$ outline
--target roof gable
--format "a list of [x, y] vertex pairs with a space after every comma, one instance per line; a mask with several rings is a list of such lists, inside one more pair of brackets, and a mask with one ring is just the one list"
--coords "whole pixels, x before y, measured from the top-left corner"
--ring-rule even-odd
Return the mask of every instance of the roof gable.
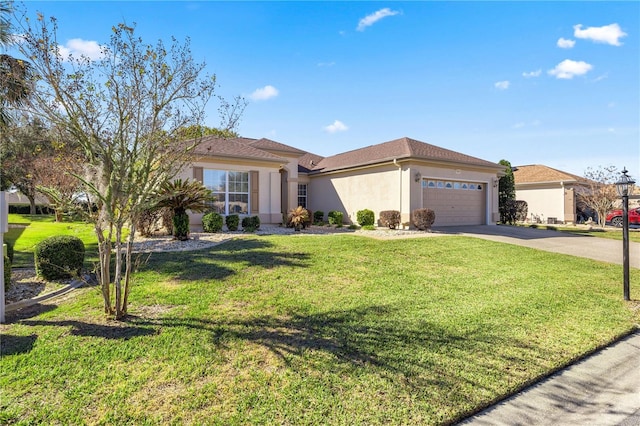
[[323, 172], [350, 168], [380, 163], [397, 159], [405, 159], [409, 158], [430, 161], [439, 161], [452, 163], [504, 169], [501, 165], [426, 143], [405, 137], [391, 141], [339, 154], [322, 159], [313, 171]]
[[588, 179], [546, 166], [542, 165], [525, 165], [514, 167], [513, 170], [514, 180], [516, 184], [531, 184], [538, 183], [561, 182], [581, 183], [586, 184], [592, 182]]
[[195, 155], [214, 156], [232, 158], [258, 160], [282, 163], [287, 163], [286, 159], [261, 149], [258, 149], [250, 144], [256, 140], [245, 138], [221, 138], [214, 136], [204, 136], [194, 152]]
[[256, 140], [251, 140], [247, 143], [252, 147], [269, 151], [276, 151], [281, 153], [292, 154], [298, 156], [304, 155], [306, 152], [295, 148], [269, 139], [263, 138]]

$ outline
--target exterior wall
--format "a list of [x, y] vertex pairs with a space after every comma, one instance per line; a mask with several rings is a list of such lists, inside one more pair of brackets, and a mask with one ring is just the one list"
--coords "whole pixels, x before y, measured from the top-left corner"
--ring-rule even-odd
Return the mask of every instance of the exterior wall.
[[326, 213], [331, 210], [338, 210], [345, 213], [345, 223], [356, 223], [356, 212], [363, 209], [373, 210], [377, 221], [382, 210], [400, 210], [402, 223], [409, 223], [411, 211], [423, 207], [423, 194], [421, 182], [423, 178], [462, 180], [483, 184], [486, 188], [486, 200], [484, 204], [486, 224], [494, 224], [499, 220], [497, 188], [493, 188], [493, 182], [498, 180], [496, 173], [478, 169], [461, 170], [452, 167], [436, 166], [425, 164], [399, 162], [355, 170], [310, 176], [308, 199], [309, 207], [312, 211], [321, 210]]
[[565, 189], [559, 184], [555, 185], [551, 185], [526, 188], [516, 188], [516, 199], [526, 201], [528, 205], [528, 216], [529, 220], [538, 217], [542, 223], [546, 223], [549, 217], [553, 217], [561, 221], [565, 221]]
[[[216, 161], [212, 161], [201, 160], [195, 162], [188, 168], [182, 171], [178, 177], [184, 179], [193, 179], [193, 167], [201, 167], [205, 169], [209, 169], [233, 171], [258, 171], [258, 187], [259, 191], [258, 196], [258, 215], [262, 223], [278, 223], [282, 222], [280, 190], [281, 179], [278, 164], [272, 164], [244, 162], [244, 163], [220, 160]], [[195, 226], [202, 226], [202, 214], [190, 213], [190, 223]]]

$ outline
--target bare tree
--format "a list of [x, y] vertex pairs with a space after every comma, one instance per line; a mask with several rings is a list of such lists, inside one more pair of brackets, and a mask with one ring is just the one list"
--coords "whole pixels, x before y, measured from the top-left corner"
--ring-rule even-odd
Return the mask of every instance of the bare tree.
[[[190, 154], [200, 139], [179, 142], [179, 129], [203, 124], [205, 106], [214, 94], [215, 77], [203, 75], [205, 64], [193, 61], [187, 39], [183, 45], [173, 39], [168, 49], [161, 40], [154, 45], [146, 44], [134, 34], [134, 28], [122, 23], [114, 27], [110, 41], [102, 47], [102, 57], [97, 60], [76, 56], [61, 57], [56, 38], [57, 24], [55, 18], [47, 20], [40, 14], [34, 24], [28, 18], [22, 21], [24, 40], [19, 46], [23, 55], [29, 59], [39, 81], [31, 99], [32, 110], [44, 116], [82, 149], [87, 174], [77, 176], [83, 183], [88, 194], [98, 208], [93, 218], [98, 239], [100, 263], [98, 273], [106, 313], [118, 319], [126, 316], [133, 268], [132, 245], [138, 216], [149, 206], [152, 194], [159, 189], [162, 183], [174, 177], [190, 160]], [[244, 107], [244, 100], [238, 98], [231, 104], [223, 102], [221, 130], [233, 130]], [[111, 249], [115, 249], [115, 265], [113, 280], [111, 274]], [[130, 225], [129, 239], [124, 240], [122, 229]]]
[[615, 166], [599, 166], [596, 168], [587, 168], [584, 177], [591, 181], [586, 188], [581, 188], [577, 194], [578, 200], [578, 206], [583, 208], [586, 207], [594, 211], [597, 215], [598, 222], [601, 227], [604, 227], [607, 213], [612, 209], [618, 197], [615, 184], [620, 174]]

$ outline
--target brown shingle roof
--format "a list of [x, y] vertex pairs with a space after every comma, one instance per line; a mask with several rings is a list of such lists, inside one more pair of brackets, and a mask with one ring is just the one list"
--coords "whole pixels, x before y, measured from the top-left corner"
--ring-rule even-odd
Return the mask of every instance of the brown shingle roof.
[[298, 171], [304, 173], [308, 173], [314, 169], [320, 162], [324, 157], [311, 153], [307, 153], [306, 153], [298, 159]]
[[559, 182], [582, 183], [591, 183], [588, 179], [552, 168], [544, 165], [526, 165], [514, 167], [513, 173], [516, 184], [529, 184], [536, 183]]
[[194, 153], [197, 155], [208, 156], [214, 156], [231, 158], [259, 160], [286, 164], [287, 160], [264, 150], [257, 148], [251, 145], [256, 140], [247, 138], [221, 138], [213, 136], [205, 136]]
[[284, 153], [288, 153], [300, 156], [306, 153], [305, 152], [293, 147], [271, 140], [264, 138], [256, 140], [251, 140], [248, 144], [255, 148], [267, 150], [272, 151], [276, 151]]
[[397, 159], [411, 158], [415, 159], [463, 164], [504, 169], [500, 164], [487, 161], [405, 137], [403, 138], [343, 153], [322, 159], [312, 171], [324, 172], [380, 163]]

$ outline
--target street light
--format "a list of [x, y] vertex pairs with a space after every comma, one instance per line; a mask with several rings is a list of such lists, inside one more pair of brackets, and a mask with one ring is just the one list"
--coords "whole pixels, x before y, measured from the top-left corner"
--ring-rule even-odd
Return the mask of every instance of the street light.
[[625, 167], [621, 173], [623, 173], [619, 180], [615, 183], [618, 194], [622, 198], [623, 208], [623, 279], [623, 288], [624, 300], [630, 300], [629, 273], [629, 232], [628, 209], [629, 188], [636, 182], [626, 174], [628, 173]]

